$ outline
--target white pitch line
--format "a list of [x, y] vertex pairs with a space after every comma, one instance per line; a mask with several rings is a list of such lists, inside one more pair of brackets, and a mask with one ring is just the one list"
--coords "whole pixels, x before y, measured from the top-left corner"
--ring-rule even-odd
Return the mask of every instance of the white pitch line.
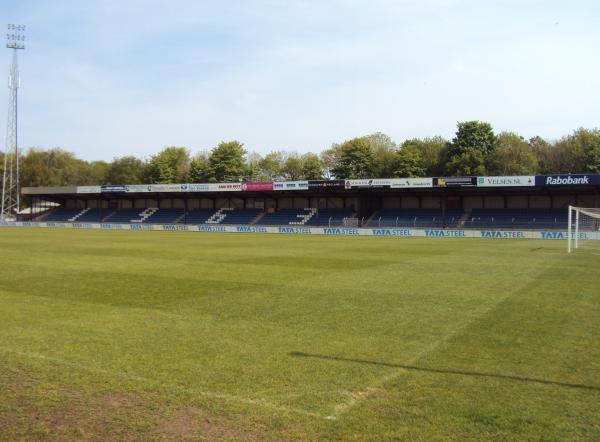
[[[406, 374], [409, 370], [402, 368], [397, 368], [391, 373], [380, 378], [372, 384], [363, 390], [352, 393], [352, 397], [347, 401], [336, 405], [332, 414], [332, 418], [337, 419], [368, 398], [385, 384]], [[500, 304], [506, 300], [511, 295], [508, 295], [492, 305], [492, 306], [468, 321], [460, 324], [461, 325], [422, 350], [406, 362], [403, 362], [404, 365], [413, 365], [424, 356], [434, 350], [455, 335], [469, 326], [494, 309]]]
[[202, 396], [250, 405], [256, 405], [282, 412], [298, 414], [327, 420], [336, 419], [334, 416], [330, 416], [298, 408], [288, 407], [270, 402], [262, 399], [247, 398], [228, 394], [215, 392], [204, 390], [193, 389], [174, 384], [169, 384], [156, 380], [135, 375], [131, 375], [117, 371], [108, 370], [97, 367], [93, 367], [59, 358], [32, 352], [24, 352], [0, 346], [0, 350], [6, 353], [10, 353], [34, 359], [41, 359], [61, 365], [70, 367], [78, 370], [118, 377], [125, 379], [156, 386], [185, 393], [197, 394]]

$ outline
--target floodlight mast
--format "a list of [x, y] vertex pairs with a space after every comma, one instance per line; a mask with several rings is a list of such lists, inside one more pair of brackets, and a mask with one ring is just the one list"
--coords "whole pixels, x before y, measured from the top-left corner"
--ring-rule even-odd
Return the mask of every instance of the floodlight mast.
[[0, 210], [0, 220], [14, 220], [20, 209], [20, 180], [19, 161], [18, 138], [18, 106], [17, 93], [19, 85], [18, 50], [25, 50], [25, 35], [26, 25], [20, 25], [8, 24], [6, 48], [14, 50], [8, 78], [9, 97], [4, 164], [2, 186], [2, 196]]

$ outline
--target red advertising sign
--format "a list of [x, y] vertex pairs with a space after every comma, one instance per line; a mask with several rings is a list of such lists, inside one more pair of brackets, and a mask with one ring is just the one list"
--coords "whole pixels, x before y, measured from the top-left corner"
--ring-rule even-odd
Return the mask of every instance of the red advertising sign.
[[245, 191], [272, 191], [273, 189], [273, 182], [245, 182], [243, 183], [242, 184], [242, 190]]

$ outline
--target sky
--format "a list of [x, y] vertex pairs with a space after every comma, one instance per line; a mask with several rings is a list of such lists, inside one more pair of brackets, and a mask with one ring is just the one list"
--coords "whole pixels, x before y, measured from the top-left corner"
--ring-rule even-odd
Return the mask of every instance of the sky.
[[[193, 153], [233, 139], [243, 142], [247, 150], [264, 154], [274, 150], [317, 152], [348, 139], [380, 131], [400, 142], [409, 138], [435, 136], [453, 137], [457, 121], [481, 120], [490, 122], [496, 131], [512, 130], [527, 138], [537, 135], [553, 140], [580, 127], [600, 127], [600, 3], [596, 0], [495, 0], [229, 0], [225, 1], [185, 0], [38, 0], [0, 1], [0, 12], [5, 23], [27, 24], [26, 51], [20, 51], [19, 127], [20, 147], [63, 148], [86, 160], [108, 160], [128, 154], [146, 158], [167, 146], [185, 146]], [[8, 88], [0, 88], [0, 118], [6, 122]], [[12, 55], [9, 49], [0, 52], [0, 72], [7, 73]]]

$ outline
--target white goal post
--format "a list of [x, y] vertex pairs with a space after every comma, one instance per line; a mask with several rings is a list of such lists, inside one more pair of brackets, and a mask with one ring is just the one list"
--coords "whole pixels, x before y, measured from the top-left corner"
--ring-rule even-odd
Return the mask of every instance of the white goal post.
[[584, 208], [572, 206], [569, 206], [568, 211], [568, 233], [567, 237], [568, 241], [568, 253], [570, 253], [574, 250], [581, 248], [582, 245], [587, 243], [587, 239], [588, 235], [594, 237], [600, 234], [600, 208]]

